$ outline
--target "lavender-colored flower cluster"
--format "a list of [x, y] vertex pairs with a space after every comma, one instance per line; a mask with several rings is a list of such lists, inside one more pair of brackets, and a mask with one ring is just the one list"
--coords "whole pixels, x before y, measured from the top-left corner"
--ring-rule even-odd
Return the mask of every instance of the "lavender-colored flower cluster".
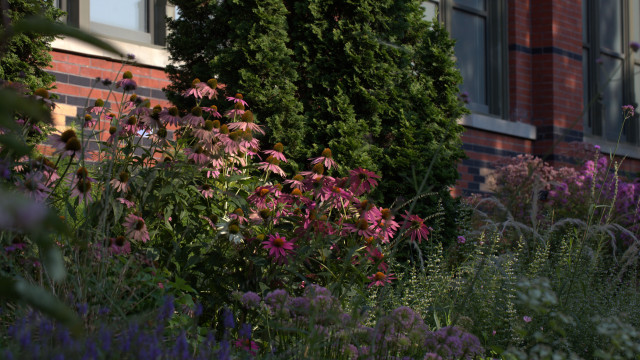
[[457, 327], [444, 327], [432, 333], [429, 333], [424, 343], [427, 354], [424, 359], [472, 359], [477, 356], [481, 355], [484, 351], [480, 344], [479, 339], [475, 336]]

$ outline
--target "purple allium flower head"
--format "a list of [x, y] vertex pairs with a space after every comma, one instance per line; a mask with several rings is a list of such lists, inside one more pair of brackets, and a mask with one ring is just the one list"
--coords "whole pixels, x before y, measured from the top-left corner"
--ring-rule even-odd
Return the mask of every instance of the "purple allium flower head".
[[466, 242], [466, 238], [463, 236], [458, 236], [457, 239], [458, 244], [465, 244]]
[[243, 294], [240, 301], [241, 301], [242, 305], [247, 308], [253, 308], [258, 306], [261, 300], [260, 296], [256, 293], [250, 291]]
[[127, 53], [126, 55], [127, 59], [132, 60], [134, 60], [136, 58], [135, 54], [131, 53]]
[[227, 340], [223, 340], [220, 342], [220, 346], [218, 351], [216, 355], [218, 360], [229, 360], [230, 358], [230, 344]]
[[637, 52], [640, 48], [640, 43], [635, 41], [633, 41], [629, 43], [629, 45], [633, 52]]
[[532, 321], [532, 318], [529, 316], [523, 316], [523, 321], [526, 323], [528, 323]]

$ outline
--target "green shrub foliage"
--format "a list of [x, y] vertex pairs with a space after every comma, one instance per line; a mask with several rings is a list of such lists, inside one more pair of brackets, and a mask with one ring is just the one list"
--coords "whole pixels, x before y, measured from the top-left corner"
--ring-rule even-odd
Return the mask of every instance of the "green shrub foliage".
[[[12, 37], [8, 43], [3, 43], [0, 52], [2, 59], [0, 63], [0, 79], [7, 81], [19, 82], [25, 84], [32, 90], [43, 88], [49, 89], [56, 77], [44, 71], [51, 63], [50, 43], [55, 38], [34, 33], [28, 34], [23, 33]], [[9, 0], [7, 15], [12, 24], [28, 15], [40, 15], [54, 21], [60, 18], [64, 13], [53, 5], [53, 0]], [[4, 32], [4, 27], [0, 23], [0, 32]]]
[[[447, 186], [452, 185], [458, 177], [455, 162], [464, 156], [459, 135], [463, 128], [455, 123], [466, 111], [456, 96], [462, 79], [454, 66], [453, 42], [440, 24], [424, 21], [419, 1], [376, 1], [318, 0], [292, 1], [265, 0], [203, 1], [172, 0], [180, 9], [180, 19], [169, 21], [168, 47], [174, 63], [167, 68], [172, 83], [167, 90], [169, 98], [176, 103], [190, 106], [179, 93], [190, 87], [194, 77], [205, 81], [214, 75], [223, 78], [229, 89], [238, 89], [255, 108], [258, 121], [267, 127], [266, 143], [283, 142], [295, 164], [306, 164], [306, 158], [319, 155], [325, 147], [330, 147], [342, 170], [361, 166], [382, 174], [387, 181], [376, 195], [390, 203], [398, 197], [409, 199], [416, 195], [425, 175], [430, 174], [426, 184], [419, 192], [436, 191], [442, 197], [448, 198]], [[435, 208], [438, 196], [421, 199], [422, 212]], [[444, 202], [445, 209], [452, 210], [450, 199]]]

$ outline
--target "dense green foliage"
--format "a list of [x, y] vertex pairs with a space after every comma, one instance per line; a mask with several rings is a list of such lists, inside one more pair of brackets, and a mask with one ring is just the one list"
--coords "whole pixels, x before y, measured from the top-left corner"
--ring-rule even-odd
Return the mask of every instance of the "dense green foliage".
[[[325, 147], [330, 147], [344, 174], [346, 169], [361, 166], [381, 174], [387, 180], [376, 195], [390, 205], [398, 196], [407, 199], [419, 193], [435, 191], [443, 198], [448, 198], [447, 186], [452, 185], [458, 177], [455, 163], [464, 156], [459, 136], [463, 128], [455, 123], [466, 111], [457, 98], [458, 85], [462, 80], [453, 62], [453, 42], [440, 24], [422, 21], [423, 12], [419, 1], [234, 1], [175, 1], [181, 12], [180, 19], [168, 22], [171, 32], [167, 43], [174, 63], [167, 68], [172, 84], [168, 89], [168, 98], [179, 104], [187, 105], [180, 92], [190, 87], [193, 78], [208, 79], [214, 75], [222, 77], [229, 88], [242, 93], [255, 108], [258, 121], [267, 126], [266, 143], [283, 142], [291, 159], [301, 167], [310, 156], [318, 156]], [[437, 197], [426, 197], [421, 202], [421, 213], [435, 212]], [[420, 183], [428, 173], [427, 186], [420, 188]], [[445, 209], [452, 213], [451, 201], [445, 201]]]
[[[51, 62], [50, 43], [55, 37], [32, 33], [28, 34], [22, 33], [12, 37], [10, 41], [2, 44], [2, 60], [0, 64], [0, 80], [19, 82], [27, 85], [32, 91], [42, 87], [49, 89], [55, 77], [49, 74], [45, 70]], [[29, 15], [41, 15], [56, 22], [64, 13], [53, 5], [53, 0], [8, 0], [9, 10], [6, 14], [12, 23]], [[0, 32], [4, 29], [0, 23]]]

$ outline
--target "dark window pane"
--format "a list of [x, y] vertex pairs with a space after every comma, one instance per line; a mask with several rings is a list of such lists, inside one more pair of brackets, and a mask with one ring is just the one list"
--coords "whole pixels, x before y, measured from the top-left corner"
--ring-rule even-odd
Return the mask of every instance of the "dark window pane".
[[600, 28], [600, 47], [620, 53], [622, 53], [622, 28], [623, 24], [622, 17], [622, 5], [620, 0], [599, 0], [600, 5], [598, 17]]
[[588, 0], [582, 0], [582, 38], [584, 43], [588, 43], [589, 39], [588, 40], [589, 19], [588, 15], [588, 10], [587, 6]]
[[462, 5], [474, 8], [478, 10], [485, 10], [485, 0], [457, 0], [454, 2], [458, 5]]
[[473, 104], [487, 105], [486, 84], [487, 84], [486, 63], [486, 27], [485, 20], [482, 16], [477, 16], [461, 11], [454, 10], [452, 16], [452, 37], [456, 39], [455, 52], [457, 59], [457, 63], [464, 80], [460, 90], [468, 92], [469, 97], [469, 101]]
[[[603, 94], [602, 100], [603, 112], [602, 110], [603, 132], [604, 138], [611, 141], [616, 141], [620, 132], [620, 128], [622, 123], [622, 117], [621, 108], [623, 104], [623, 90], [622, 67], [622, 59], [601, 55], [602, 63], [599, 67], [598, 86], [599, 91]], [[625, 139], [623, 134], [621, 141]]]
[[589, 115], [593, 106], [589, 97], [589, 86], [590, 82], [589, 75], [589, 50], [583, 49], [582, 67], [583, 83], [583, 107], [585, 108], [584, 115], [585, 127], [590, 130], [592, 129], [592, 126]]

